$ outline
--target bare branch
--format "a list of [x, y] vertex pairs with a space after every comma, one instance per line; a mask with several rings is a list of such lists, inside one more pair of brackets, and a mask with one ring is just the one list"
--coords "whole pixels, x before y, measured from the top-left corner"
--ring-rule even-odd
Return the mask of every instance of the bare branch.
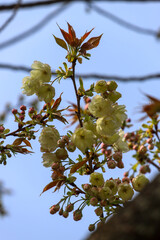
[[91, 6], [91, 10], [92, 9], [98, 13], [98, 14], [102, 15], [107, 18], [116, 23], [119, 25], [120, 25], [128, 29], [138, 33], [147, 35], [151, 35], [156, 37], [157, 35], [159, 33], [153, 30], [140, 27], [136, 25], [130, 23], [122, 19], [107, 11], [93, 4]]
[[0, 50], [5, 48], [18, 42], [32, 35], [38, 31], [42, 28], [51, 20], [59, 14], [64, 10], [65, 10], [67, 6], [69, 3], [69, 1], [66, 2], [60, 5], [60, 7], [50, 13], [37, 24], [28, 30], [8, 40], [4, 42], [0, 43]]
[[9, 24], [15, 17], [18, 9], [20, 5], [22, 0], [18, 0], [16, 5], [15, 6], [15, 7], [12, 14], [11, 15], [4, 23], [0, 28], [0, 32], [2, 32]]
[[[60, 0], [47, 0], [45, 1], [41, 1], [31, 2], [33, 1], [26, 3], [22, 3], [20, 6], [21, 9], [27, 8], [40, 7], [45, 6], [49, 5], [48, 6], [62, 2], [64, 3], [65, 2], [78, 2], [78, 1], [70, 0], [72, 1]], [[95, 2], [93, 1], [101, 2], [99, 1], [108, 2], [126, 2], [131, 3], [135, 2], [144, 3], [152, 2], [157, 3], [155, 2], [160, 2], [160, 0], [79, 0], [80, 3], [81, 2]], [[16, 4], [9, 4], [11, 5], [7, 4], [9, 5], [0, 5], [0, 11], [10, 10], [14, 9], [14, 8]]]
[[[76, 74], [75, 77], [77, 78], [82, 77], [84, 79], [95, 79], [114, 80], [122, 82], [129, 82], [144, 81], [153, 79], [157, 79], [157, 81], [160, 77], [160, 73], [151, 74], [140, 76], [133, 76], [129, 77], [114, 75], [110, 75], [94, 73], [89, 73], [87, 74]], [[31, 70], [31, 68], [26, 66], [16, 65], [0, 63], [0, 69], [5, 69], [19, 71], [30, 72]], [[54, 75], [56, 75], [55, 71], [51, 73]]]

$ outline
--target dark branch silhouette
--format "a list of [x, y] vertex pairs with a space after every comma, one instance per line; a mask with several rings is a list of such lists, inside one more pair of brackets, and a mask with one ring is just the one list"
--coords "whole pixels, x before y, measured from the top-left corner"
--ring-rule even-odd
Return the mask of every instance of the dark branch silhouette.
[[68, 4], [68, 2], [61, 4], [60, 7], [50, 13], [37, 24], [28, 30], [8, 40], [1, 43], [0, 44], [0, 50], [5, 48], [18, 42], [32, 35], [38, 31], [42, 28], [51, 20], [63, 11], [65, 10]]
[[[157, 81], [160, 77], [160, 73], [144, 75], [145, 76], [136, 76], [126, 77], [114, 75], [110, 75], [94, 73], [90, 73], [86, 74], [76, 74], [76, 78], [82, 77], [84, 79], [98, 79], [111, 80], [115, 80], [123, 82], [144, 81], [153, 79], [157, 79]], [[31, 68], [26, 66], [24, 66], [0, 63], [0, 67], [1, 69], [5, 69], [19, 71], [30, 72], [31, 70]], [[56, 75], [55, 71], [53, 71], [52, 74], [55, 75]]]
[[14, 10], [13, 8], [13, 13], [11, 15], [4, 23], [5, 24], [1, 24], [3, 25], [0, 27], [0, 32], [1, 32], [10, 24], [8, 23], [12, 23], [11, 22], [15, 17], [17, 13], [17, 12], [22, 0], [18, 0], [16, 5], [15, 6]]
[[91, 9], [92, 9], [99, 14], [102, 15], [107, 18], [121, 26], [138, 33], [147, 35], [151, 35], [156, 37], [158, 33], [159, 32], [153, 31], [155, 30], [148, 29], [141, 27], [138, 26], [130, 23], [122, 19], [107, 11], [93, 4], [91, 5]]
[[[81, 0], [77, 1], [73, 0], [69, 1], [65, 0], [47, 0], [45, 1], [34, 1], [33, 3], [33, 1], [26, 3], [22, 3], [20, 6], [20, 8], [25, 9], [23, 8], [28, 8], [39, 7], [56, 4], [62, 2], [97, 2], [95, 1], [100, 2], [100, 1], [107, 2], [126, 2], [130, 3], [135, 2], [145, 3], [152, 2], [160, 2], [160, 0]], [[8, 10], [12, 10], [15, 6], [17, 4], [7, 4], [9, 5], [2, 4], [4, 5], [0, 5], [0, 11]]]

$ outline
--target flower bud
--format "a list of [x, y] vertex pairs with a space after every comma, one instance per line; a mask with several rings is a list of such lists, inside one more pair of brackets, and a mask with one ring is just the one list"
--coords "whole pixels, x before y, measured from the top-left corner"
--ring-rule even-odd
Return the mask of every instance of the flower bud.
[[64, 218], [67, 218], [69, 215], [68, 211], [63, 211], [63, 214], [62, 214]]
[[88, 228], [89, 231], [91, 232], [95, 230], [95, 225], [94, 224], [90, 224]]
[[113, 91], [114, 92], [110, 92], [108, 95], [108, 99], [110, 100], [114, 103], [120, 98], [122, 97], [121, 93], [117, 92], [118, 91]]
[[82, 184], [82, 186], [83, 190], [87, 192], [88, 191], [91, 189], [91, 185], [89, 184]]
[[144, 174], [151, 171], [149, 165], [145, 165], [141, 166], [139, 172], [140, 170], [140, 173]]
[[94, 87], [95, 92], [99, 93], [103, 93], [107, 91], [107, 84], [105, 80], [100, 80], [98, 81], [97, 81]]
[[117, 164], [114, 160], [110, 160], [107, 162], [108, 168], [113, 169], [117, 166]]
[[66, 147], [69, 152], [74, 152], [76, 149], [76, 147], [74, 143], [70, 142], [69, 142]]
[[69, 203], [71, 204], [67, 205], [65, 211], [69, 212], [73, 211], [74, 207], [74, 204]]
[[102, 207], [106, 207], [107, 205], [107, 201], [106, 200], [102, 200], [101, 199], [100, 204]]
[[108, 81], [107, 84], [107, 89], [108, 91], [112, 91], [116, 90], [116, 89], [118, 86], [116, 82], [114, 81]]
[[55, 156], [61, 160], [65, 160], [68, 156], [68, 155], [67, 151], [63, 148], [58, 148], [60, 149], [57, 149], [55, 154], [57, 155]]
[[130, 183], [130, 179], [127, 177], [123, 177], [122, 180], [123, 184], [125, 182], [129, 184]]
[[97, 216], [101, 216], [103, 213], [103, 209], [100, 207], [99, 207], [94, 210], [94, 211]]
[[117, 164], [117, 167], [121, 169], [124, 168], [124, 163], [121, 161], [120, 160]]
[[63, 215], [63, 211], [62, 207], [59, 211], [59, 214], [60, 216]]
[[59, 205], [53, 205], [50, 209], [50, 214], [54, 214], [59, 211], [60, 207]]
[[98, 199], [96, 197], [92, 197], [90, 200], [90, 203], [92, 206], [96, 206], [98, 203]]
[[122, 160], [122, 152], [115, 152], [113, 155], [114, 160], [118, 162]]
[[78, 209], [74, 211], [73, 214], [73, 219], [76, 221], [82, 220], [81, 219], [83, 215], [82, 216], [82, 211]]
[[21, 105], [20, 108], [20, 110], [25, 111], [26, 110], [26, 106], [25, 105]]
[[17, 114], [18, 110], [17, 112], [17, 109], [12, 109], [12, 114]]
[[2, 134], [5, 129], [1, 124], [0, 129], [0, 134], [1, 132]]

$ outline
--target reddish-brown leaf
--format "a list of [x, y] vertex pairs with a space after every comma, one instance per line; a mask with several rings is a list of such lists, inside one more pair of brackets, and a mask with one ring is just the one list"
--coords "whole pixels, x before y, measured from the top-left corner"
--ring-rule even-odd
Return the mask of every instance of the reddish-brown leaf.
[[81, 46], [81, 50], [82, 52], [88, 50], [92, 49], [98, 46], [101, 38], [103, 34], [99, 35], [101, 36], [95, 37], [94, 37], [90, 39], [85, 43]]
[[32, 148], [31, 144], [28, 140], [24, 139], [23, 141], [26, 145], [27, 146], [31, 147]]
[[87, 32], [82, 36], [80, 40], [80, 44], [86, 39], [93, 30], [95, 28], [93, 28], [88, 32]]
[[61, 47], [65, 49], [66, 50], [68, 50], [66, 42], [62, 39], [58, 38], [53, 35], [57, 44]]
[[14, 146], [18, 146], [23, 142], [24, 138], [18, 138], [14, 140], [13, 144]]
[[87, 162], [87, 160], [83, 160], [83, 161], [77, 163], [73, 165], [73, 166], [70, 171], [70, 174], [73, 174], [74, 173], [80, 168]]
[[76, 34], [72, 26], [67, 22], [68, 26], [68, 31], [70, 36], [73, 42], [76, 38]]
[[56, 186], [56, 185], [59, 181], [60, 180], [56, 180], [54, 181], [53, 181], [46, 185], [43, 190], [41, 194], [40, 195], [46, 191], [52, 188], [52, 187]]
[[55, 192], [60, 189], [62, 185], [67, 181], [63, 180], [59, 180], [59, 181], [56, 185], [56, 187], [54, 191]]
[[63, 93], [63, 92], [59, 95], [61, 96], [57, 99], [56, 100], [54, 103], [53, 107], [51, 108], [54, 110], [56, 110], [60, 104], [61, 102], [61, 97]]
[[64, 38], [69, 45], [71, 44], [72, 40], [70, 35], [68, 35], [70, 34], [66, 32], [58, 26]]
[[146, 112], [149, 117], [153, 117], [157, 112], [160, 112], [160, 100], [155, 98], [156, 97], [153, 97], [147, 94], [145, 94], [149, 100], [152, 102], [148, 104], [147, 104], [142, 107], [142, 112]]

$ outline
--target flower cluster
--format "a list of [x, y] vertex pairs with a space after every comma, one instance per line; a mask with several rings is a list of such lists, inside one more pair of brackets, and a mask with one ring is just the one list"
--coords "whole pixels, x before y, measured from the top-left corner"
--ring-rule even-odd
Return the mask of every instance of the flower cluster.
[[54, 87], [49, 84], [46, 83], [49, 82], [50, 82], [51, 76], [51, 69], [49, 65], [48, 64], [44, 64], [38, 61], [34, 61], [34, 62], [31, 67], [32, 67], [33, 70], [31, 70], [30, 75], [31, 76], [24, 77], [23, 80], [23, 87], [22, 85], [23, 93], [26, 94], [28, 96], [35, 94], [37, 95], [39, 100], [41, 101], [45, 101], [46, 103], [51, 102], [51, 101], [55, 95], [55, 91]]
[[[17, 153], [26, 154], [32, 152], [27, 150], [27, 147], [32, 148], [30, 140], [36, 139], [37, 125], [42, 128], [39, 138], [40, 148], [42, 155], [42, 163], [44, 167], [51, 168], [51, 182], [45, 186], [42, 193], [54, 187], [54, 192], [64, 186], [64, 193], [62, 198], [55, 204], [50, 207], [50, 214], [58, 213], [66, 219], [72, 211], [75, 222], [81, 220], [83, 216], [83, 209], [87, 206], [95, 207], [94, 211], [99, 220], [89, 225], [89, 231], [93, 231], [95, 226], [105, 222], [110, 215], [117, 212], [118, 209], [124, 206], [125, 202], [132, 200], [135, 191], [139, 192], [146, 186], [149, 181], [144, 174], [149, 173], [151, 164], [160, 171], [160, 141], [158, 125], [160, 121], [155, 109], [159, 109], [159, 105], [160, 101], [150, 97], [154, 104], [146, 105], [143, 109], [151, 119], [147, 124], [143, 124], [142, 129], [134, 132], [126, 133], [122, 130], [131, 126], [130, 122], [131, 120], [127, 118], [125, 105], [119, 105], [117, 101], [121, 98], [121, 94], [117, 90], [118, 84], [114, 81], [110, 81], [100, 80], [93, 84], [86, 90], [83, 83], [83, 79], [79, 77], [79, 89], [77, 86], [75, 75], [76, 62], [82, 63], [82, 57], [89, 59], [90, 55], [87, 51], [98, 46], [102, 35], [96, 37], [90, 38], [87, 42], [83, 43], [88, 36], [92, 31], [86, 32], [81, 38], [77, 38], [76, 34], [72, 26], [68, 22], [68, 33], [60, 28], [64, 40], [54, 36], [57, 44], [67, 51], [66, 59], [67, 59], [69, 66], [64, 62], [64, 69], [61, 67], [56, 71], [57, 77], [51, 83], [51, 69], [49, 65], [36, 61], [32, 64], [31, 74], [23, 79], [23, 93], [28, 96], [36, 94], [40, 101], [45, 101], [43, 108], [38, 112], [34, 107], [30, 107], [27, 113], [26, 105], [21, 105], [19, 110], [14, 108], [12, 111], [15, 120], [18, 124], [18, 129], [12, 132], [1, 124], [0, 127], [0, 156], [0, 163], [7, 164], [6, 159]], [[55, 95], [55, 90], [52, 84], [55, 80], [59, 81], [63, 78], [72, 81], [75, 92], [77, 103], [71, 103], [71, 106], [63, 109], [59, 109], [62, 94], [55, 100], [53, 99]], [[134, 157], [136, 162], [129, 170], [124, 173], [124, 177], [120, 178], [113, 178], [105, 179], [104, 174], [105, 170], [111, 171], [116, 168], [124, 169], [123, 153], [129, 150], [135, 151]], [[78, 125], [74, 132], [69, 130], [66, 134], [60, 135], [55, 126], [48, 123], [56, 120], [68, 125], [66, 118], [67, 114], [61, 115], [64, 110], [69, 110], [68, 116], [72, 117], [71, 125], [78, 121]], [[78, 175], [88, 175], [89, 182], [78, 186], [77, 179]], [[17, 137], [12, 144], [4, 145], [4, 140], [9, 136]], [[82, 109], [81, 102], [82, 97], [85, 102], [85, 107]], [[79, 149], [77, 157], [72, 153]], [[136, 175], [139, 164], [140, 166], [138, 175]], [[154, 106], [153, 113], [150, 108]], [[29, 118], [26, 122], [27, 114], [28, 113]], [[131, 175], [129, 171], [133, 171]]]

